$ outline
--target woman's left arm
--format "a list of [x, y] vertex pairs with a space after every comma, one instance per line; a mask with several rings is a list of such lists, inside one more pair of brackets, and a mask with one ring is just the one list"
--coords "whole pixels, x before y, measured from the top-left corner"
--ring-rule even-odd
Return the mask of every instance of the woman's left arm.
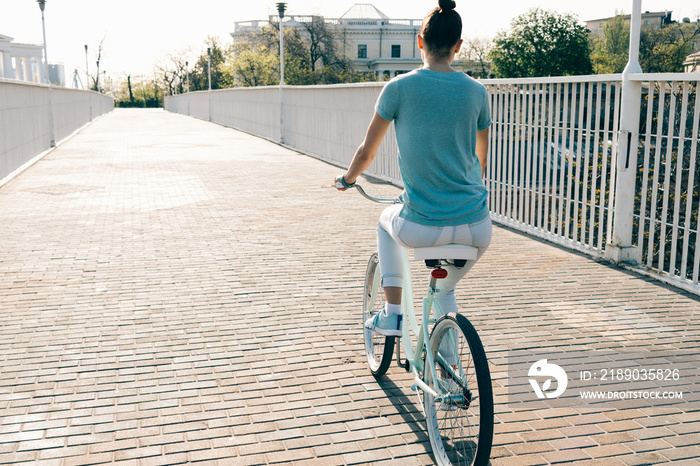
[[[364, 140], [357, 150], [346, 173], [337, 177], [336, 182], [340, 181], [342, 176], [347, 184], [352, 185], [363, 172], [369, 167], [376, 157], [379, 147], [390, 126], [391, 122], [383, 119], [376, 111], [369, 126]], [[338, 188], [342, 191], [346, 188]]]
[[485, 128], [487, 129], [477, 131], [476, 152], [481, 166], [482, 172], [482, 179], [484, 177], [487, 165], [487, 158], [489, 143], [489, 128]]

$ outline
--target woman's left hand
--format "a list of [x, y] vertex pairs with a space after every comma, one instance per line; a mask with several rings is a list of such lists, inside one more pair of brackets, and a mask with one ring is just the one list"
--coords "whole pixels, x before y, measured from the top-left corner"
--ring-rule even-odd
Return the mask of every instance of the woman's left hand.
[[341, 191], [345, 191], [349, 188], [345, 187], [347, 186], [347, 182], [344, 182], [344, 175], [346, 174], [340, 174], [335, 177], [334, 183], [334, 187], [339, 190]]

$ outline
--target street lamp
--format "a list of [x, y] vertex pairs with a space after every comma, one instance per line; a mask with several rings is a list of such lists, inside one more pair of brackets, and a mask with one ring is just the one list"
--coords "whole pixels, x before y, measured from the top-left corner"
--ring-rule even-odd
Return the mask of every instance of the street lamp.
[[48, 99], [49, 121], [50, 147], [56, 147], [55, 140], [53, 118], [52, 97], [51, 82], [49, 76], [46, 35], [44, 11], [46, 0], [37, 0], [41, 11], [42, 25], [44, 48], [44, 73], [46, 82], [48, 85]]
[[209, 47], [207, 48], [208, 60], [208, 90], [211, 91], [211, 48]]
[[283, 2], [279, 2], [277, 5], [280, 22], [279, 21], [280, 29], [280, 72], [281, 76], [280, 81], [280, 85], [284, 85], [284, 62], [283, 39], [283, 19], [285, 12], [286, 6], [287, 4]]
[[189, 74], [188, 61], [186, 61], [186, 68], [187, 86], [187, 93], [189, 93]]
[[280, 114], [280, 143], [284, 145], [284, 125], [283, 102], [284, 71], [283, 31], [283, 20], [287, 3], [279, 2], [277, 5], [279, 17], [280, 53], [280, 79], [279, 92]]
[[89, 90], [89, 74], [88, 55], [88, 46], [86, 43], [84, 46], [85, 51], [86, 69], [86, 82], [85, 86], [86, 90]]
[[209, 89], [208, 96], [208, 115], [209, 121], [212, 121], [211, 102], [211, 49], [209, 46], [207, 50], [208, 56], [208, 91]]

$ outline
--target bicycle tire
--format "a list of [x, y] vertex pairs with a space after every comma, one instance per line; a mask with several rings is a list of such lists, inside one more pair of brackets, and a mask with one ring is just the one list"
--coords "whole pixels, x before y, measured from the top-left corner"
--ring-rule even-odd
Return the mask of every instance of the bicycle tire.
[[457, 465], [482, 466], [488, 464], [493, 440], [493, 420], [494, 414], [493, 393], [487, 359], [480, 339], [476, 331], [467, 318], [458, 313], [450, 313], [440, 318], [433, 328], [430, 338], [430, 349], [436, 369], [441, 390], [436, 390], [428, 366], [424, 370], [426, 383], [438, 393], [442, 390], [454, 396], [445, 396], [446, 401], [438, 402], [426, 391], [424, 399], [424, 409], [429, 437], [434, 456], [438, 465]]
[[380, 273], [378, 256], [375, 252], [369, 259], [366, 271], [363, 292], [364, 296], [363, 303], [362, 326], [364, 337], [365, 351], [369, 367], [372, 374], [376, 377], [381, 377], [386, 373], [391, 363], [395, 342], [395, 337], [391, 337], [380, 335], [364, 327], [365, 321], [373, 316], [384, 308], [384, 297], [382, 289], [379, 285]]

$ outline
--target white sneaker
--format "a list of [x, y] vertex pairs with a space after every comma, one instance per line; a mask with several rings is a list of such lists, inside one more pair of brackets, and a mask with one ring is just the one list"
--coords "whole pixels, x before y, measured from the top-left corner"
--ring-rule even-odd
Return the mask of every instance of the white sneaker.
[[384, 310], [383, 310], [367, 320], [364, 325], [366, 328], [376, 333], [386, 336], [395, 336], [399, 337], [402, 336], [401, 328], [402, 320], [402, 314], [386, 314]]

